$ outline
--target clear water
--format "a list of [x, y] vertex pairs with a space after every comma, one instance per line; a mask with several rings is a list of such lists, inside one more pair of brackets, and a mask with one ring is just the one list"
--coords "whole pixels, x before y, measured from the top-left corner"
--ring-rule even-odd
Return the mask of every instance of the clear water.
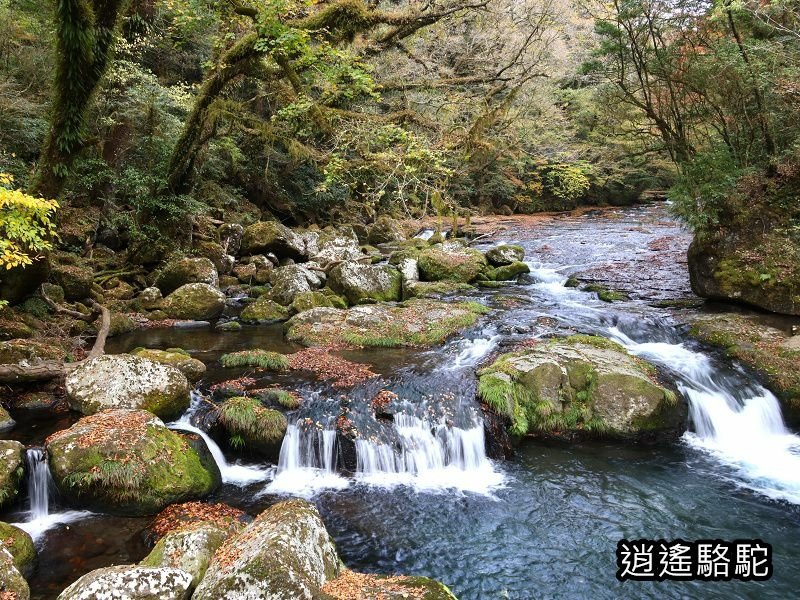
[[[363, 571], [428, 575], [446, 582], [463, 599], [504, 598], [794, 598], [800, 583], [800, 496], [797, 437], [782, 424], [775, 399], [746, 373], [685, 340], [680, 314], [652, 307], [654, 300], [687, 297], [687, 272], [681, 259], [689, 238], [658, 206], [551, 221], [535, 221], [502, 237], [525, 246], [533, 273], [518, 285], [470, 294], [471, 298], [492, 305], [497, 311], [479, 327], [435, 350], [347, 351], [347, 359], [368, 363], [404, 401], [403, 416], [393, 424], [373, 424], [354, 408], [353, 415], [366, 430], [353, 473], [341, 473], [336, 446], [327, 428], [307, 434], [292, 427], [278, 465], [243, 464], [225, 456], [217, 445], [214, 455], [228, 482], [211, 500], [228, 502], [254, 514], [289, 494], [310, 497], [319, 506], [346, 565]], [[517, 340], [576, 331], [611, 336], [663, 368], [690, 399], [694, 427], [679, 443], [653, 448], [600, 443], [572, 445], [526, 442], [511, 462], [499, 463], [486, 459], [474, 402], [476, 365]], [[775, 577], [764, 583], [618, 583], [614, 550], [619, 538], [667, 538], [762, 538], [774, 546]], [[45, 532], [40, 538], [41, 566], [31, 582], [33, 598], [53, 598], [74, 579], [92, 568], [140, 560], [147, 552], [142, 533], [150, 520], [95, 515]], [[252, 346], [293, 352], [276, 327], [258, 327], [224, 335], [210, 330], [144, 331], [110, 341], [110, 350], [123, 351], [138, 345], [154, 347], [181, 346], [210, 364], [205, 385], [244, 373], [220, 370], [214, 363], [223, 352]], [[268, 375], [258, 382], [301, 388], [308, 401], [296, 416], [330, 424], [346, 400], [298, 374]], [[579, 270], [629, 291], [632, 301], [608, 305], [590, 294], [562, 286], [568, 275]], [[364, 404], [376, 390], [368, 385], [347, 393], [348, 406]], [[30, 443], [42, 443], [33, 427], [17, 434]], [[1, 517], [7, 520], [27, 520], [22, 511]], [[181, 426], [197, 426], [189, 413]]]

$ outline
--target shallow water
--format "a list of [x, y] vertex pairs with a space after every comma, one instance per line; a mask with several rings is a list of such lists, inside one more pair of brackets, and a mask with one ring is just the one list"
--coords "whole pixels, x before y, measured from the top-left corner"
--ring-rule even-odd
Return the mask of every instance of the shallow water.
[[[524, 244], [533, 273], [518, 284], [468, 295], [497, 309], [487, 320], [441, 348], [430, 350], [365, 350], [342, 353], [347, 359], [369, 364], [406, 403], [406, 414], [429, 419], [431, 431], [442, 414], [464, 433], [474, 426], [474, 367], [517, 340], [576, 331], [612, 336], [659, 364], [677, 384], [700, 389], [707, 374], [715, 395], [730, 396], [727, 412], [713, 413], [718, 425], [727, 417], [737, 420], [733, 442], [698, 428], [679, 442], [655, 448], [598, 443], [570, 445], [525, 442], [512, 461], [501, 463], [463, 458], [453, 464], [445, 446], [455, 439], [445, 427], [441, 457], [437, 455], [436, 438], [425, 438], [426, 454], [412, 459], [434, 467], [432, 478], [395, 470], [337, 475], [328, 458], [317, 458], [319, 468], [329, 463], [329, 472], [288, 470], [283, 481], [247, 483], [247, 475], [279, 471], [279, 465], [236, 465], [229, 455], [230, 481], [212, 498], [256, 513], [290, 492], [311, 497], [319, 507], [347, 566], [364, 571], [428, 575], [446, 582], [461, 599], [615, 597], [785, 598], [795, 596], [800, 576], [794, 565], [800, 558], [800, 486], [795, 487], [794, 435], [773, 428], [775, 415], [752, 377], [684, 339], [681, 312], [655, 308], [657, 301], [690, 298], [684, 254], [690, 238], [667, 215], [662, 205], [539, 221], [529, 228], [499, 233], [500, 240]], [[774, 578], [765, 583], [619, 583], [615, 578], [617, 540], [645, 537], [672, 540], [761, 538], [774, 546]], [[33, 598], [52, 598], [79, 575], [96, 567], [140, 560], [147, 552], [143, 532], [150, 520], [97, 515], [46, 531], [41, 537], [41, 566], [31, 582]], [[254, 346], [288, 352], [298, 349], [283, 340], [280, 326], [246, 328], [235, 334], [209, 330], [149, 330], [110, 340], [108, 351], [125, 351], [137, 346], [184, 348], [210, 365], [203, 386], [247, 371], [219, 369], [215, 361], [225, 352]], [[260, 376], [261, 381], [303, 389], [307, 402], [297, 415], [324, 421], [336, 416], [344, 401], [354, 405], [376, 391], [368, 385], [349, 392], [346, 400], [302, 374]], [[589, 293], [562, 286], [572, 273], [628, 291], [632, 300], [608, 305]], [[14, 434], [34, 445], [75, 417], [60, 414], [34, 429], [30, 420]], [[409, 420], [410, 432], [375, 429], [375, 435], [421, 435], [418, 421]], [[477, 448], [466, 433], [457, 435], [461, 448]], [[285, 454], [286, 464], [301, 465], [303, 453]], [[737, 456], [735, 439], [742, 439], [747, 452]], [[2, 518], [23, 521], [25, 514], [18, 511]], [[702, 415], [714, 412], [696, 396]], [[797, 320], [776, 319], [787, 331]], [[768, 452], [760, 452], [768, 442], [777, 444]]]

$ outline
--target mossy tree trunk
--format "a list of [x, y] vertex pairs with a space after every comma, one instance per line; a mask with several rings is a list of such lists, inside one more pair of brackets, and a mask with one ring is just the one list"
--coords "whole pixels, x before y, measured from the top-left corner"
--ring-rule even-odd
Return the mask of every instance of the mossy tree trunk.
[[57, 61], [49, 129], [29, 189], [32, 195], [55, 199], [62, 192], [70, 166], [83, 145], [83, 130], [86, 116], [94, 94], [109, 63], [112, 52], [116, 28], [125, 0], [56, 0], [56, 13]]

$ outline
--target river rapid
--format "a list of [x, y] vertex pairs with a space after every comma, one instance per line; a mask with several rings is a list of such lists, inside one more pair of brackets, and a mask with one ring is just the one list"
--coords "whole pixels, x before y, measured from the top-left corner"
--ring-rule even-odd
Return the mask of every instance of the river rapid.
[[[796, 596], [800, 581], [800, 439], [783, 425], [777, 400], [747, 372], [687, 338], [685, 322], [692, 311], [734, 310], [728, 307], [666, 308], [675, 301], [692, 300], [684, 259], [689, 237], [669, 216], [665, 205], [659, 204], [570, 216], [492, 221], [492, 241], [524, 245], [531, 273], [503, 288], [471, 292], [466, 296], [495, 309], [479, 325], [437, 349], [347, 351], [344, 357], [370, 365], [407, 404], [390, 428], [363, 421], [375, 434], [356, 447], [356, 469], [343, 470], [332, 425], [346, 399], [296, 373], [266, 377], [263, 381], [300, 389], [306, 402], [294, 417], [324, 424], [312, 434], [290, 426], [278, 464], [237, 463], [207, 438], [226, 484], [209, 501], [223, 501], [254, 514], [290, 494], [311, 498], [319, 508], [347, 566], [360, 571], [427, 575], [445, 582], [461, 599], [596, 598], [786, 598]], [[481, 418], [475, 399], [475, 368], [520, 340], [576, 332], [602, 335], [618, 341], [634, 353], [656, 364], [689, 401], [691, 428], [679, 441], [658, 446], [603, 443], [523, 442], [512, 460], [500, 462], [487, 459]], [[36, 536], [40, 551], [39, 569], [30, 582], [34, 599], [53, 598], [79, 575], [96, 568], [141, 560], [148, 552], [142, 533], [151, 519], [113, 517], [63, 509], [45, 493], [48, 473], [36, 468], [37, 455], [30, 451], [31, 507], [0, 517], [21, 524]], [[618, 582], [615, 577], [618, 539], [761, 539], [774, 545], [774, 576], [769, 582]], [[204, 435], [200, 395], [213, 383], [241, 374], [220, 369], [216, 360], [227, 351], [256, 347], [286, 352], [299, 349], [284, 342], [280, 327], [268, 326], [222, 334], [209, 329], [140, 331], [109, 341], [109, 352], [123, 352], [137, 346], [183, 348], [209, 365], [192, 409], [172, 426]], [[13, 436], [28, 444], [39, 444], [51, 432], [68, 426], [76, 417], [62, 414], [47, 419], [21, 418]], [[574, 275], [624, 291], [630, 299], [610, 304], [564, 283]], [[348, 392], [350, 398], [370, 397], [375, 390], [367, 385]], [[796, 323], [788, 319], [778, 322], [787, 329]]]

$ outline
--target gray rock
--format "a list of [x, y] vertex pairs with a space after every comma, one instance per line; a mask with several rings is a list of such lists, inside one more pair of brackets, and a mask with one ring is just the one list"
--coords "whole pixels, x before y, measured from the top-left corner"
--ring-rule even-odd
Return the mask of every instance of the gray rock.
[[142, 308], [146, 310], [155, 310], [160, 308], [163, 300], [162, 294], [160, 289], [154, 286], [143, 289], [139, 296], [138, 295], [139, 302]]
[[235, 256], [239, 253], [244, 232], [244, 228], [242, 225], [234, 223], [225, 223], [219, 227], [218, 234], [221, 245], [227, 254]]
[[491, 265], [496, 266], [500, 266], [509, 265], [515, 262], [521, 262], [524, 258], [524, 250], [521, 246], [515, 245], [506, 245], [504, 244], [490, 249], [486, 253], [486, 257]]
[[159, 288], [163, 293], [168, 294], [187, 284], [196, 283], [203, 283], [213, 287], [218, 287], [219, 282], [218, 271], [214, 264], [209, 258], [203, 257], [196, 258], [185, 258], [167, 263], [163, 268], [155, 281], [155, 286]]
[[4, 542], [0, 539], [0, 591], [10, 593], [13, 600], [30, 600], [30, 590], [27, 582], [15, 565], [13, 557], [9, 549], [5, 546]]
[[270, 281], [272, 285], [270, 296], [276, 302], [285, 306], [289, 305], [298, 293], [311, 291], [321, 288], [324, 284], [324, 275], [303, 265], [290, 265], [276, 268], [271, 274]]
[[210, 522], [201, 522], [168, 533], [160, 539], [148, 556], [140, 564], [141, 566], [158, 567], [171, 567], [189, 573], [192, 577], [191, 587], [195, 588], [201, 581], [215, 552], [229, 536], [228, 531]]
[[245, 255], [250, 255], [271, 252], [281, 258], [306, 259], [306, 248], [304, 239], [287, 227], [276, 221], [265, 221], [252, 224], [244, 230], [240, 252]]
[[25, 474], [24, 470], [25, 458], [25, 448], [21, 443], [11, 440], [0, 440], [0, 507], [12, 503], [18, 497], [20, 486]]
[[347, 261], [338, 265], [330, 272], [329, 285], [334, 291], [342, 295], [353, 305], [369, 301], [379, 302], [400, 300], [402, 288], [402, 277], [399, 271], [393, 267], [386, 265], [368, 265], [353, 261]]
[[189, 600], [192, 578], [191, 574], [178, 569], [167, 567], [150, 567], [130, 565], [122, 565], [103, 568], [87, 573], [67, 588], [58, 596], [58, 600]]
[[222, 292], [208, 284], [200, 283], [192, 283], [183, 286], [174, 291], [164, 300], [163, 309], [170, 318], [194, 320], [207, 320], [217, 318], [224, 310], [226, 298]]

